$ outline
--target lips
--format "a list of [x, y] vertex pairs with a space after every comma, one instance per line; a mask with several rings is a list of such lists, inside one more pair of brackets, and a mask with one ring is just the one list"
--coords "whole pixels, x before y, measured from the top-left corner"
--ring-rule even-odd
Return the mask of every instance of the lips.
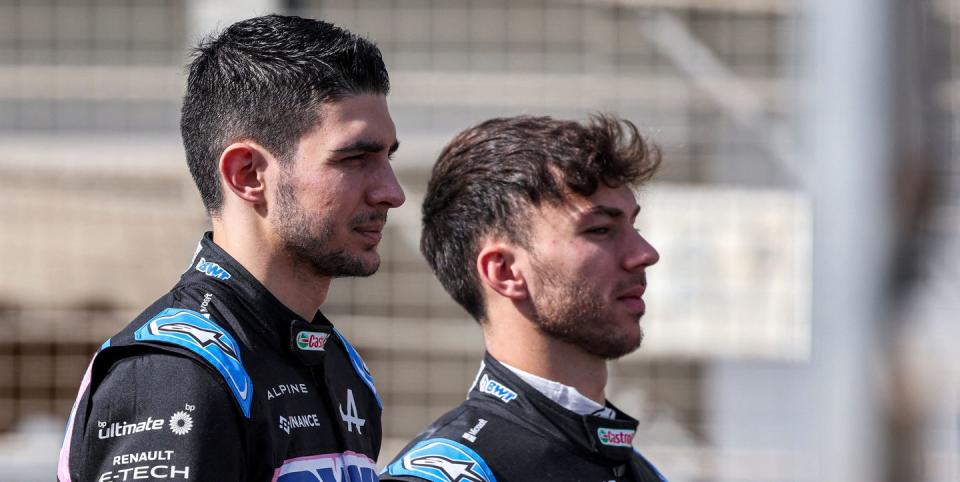
[[642, 298], [646, 288], [642, 283], [641, 285], [637, 285], [621, 292], [617, 297], [617, 301], [623, 303], [632, 311], [643, 313], [645, 310], [645, 304]]
[[619, 294], [618, 298], [630, 297], [633, 298], [642, 298], [646, 288], [646, 284], [640, 284], [623, 291]]
[[354, 227], [354, 231], [358, 233], [361, 237], [374, 244], [378, 243], [382, 238], [382, 232], [384, 225], [381, 223], [374, 224], [362, 225]]

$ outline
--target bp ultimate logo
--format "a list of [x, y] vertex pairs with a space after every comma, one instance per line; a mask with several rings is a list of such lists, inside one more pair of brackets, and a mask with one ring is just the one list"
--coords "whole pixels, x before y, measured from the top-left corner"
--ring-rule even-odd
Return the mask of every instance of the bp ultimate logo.
[[193, 426], [193, 421], [191, 416], [187, 411], [193, 411], [196, 405], [186, 404], [186, 411], [177, 411], [170, 417], [168, 421], [161, 417], [156, 418], [149, 416], [145, 421], [133, 422], [122, 421], [120, 422], [110, 422], [98, 421], [98, 438], [101, 440], [123, 437], [144, 432], [157, 431], [162, 430], [167, 423], [170, 431], [177, 435], [184, 435], [190, 432]]
[[517, 398], [517, 393], [499, 382], [488, 377], [487, 374], [483, 374], [479, 383], [478, 390], [484, 393], [492, 395], [500, 399], [505, 403]]
[[597, 434], [600, 441], [603, 445], [622, 447], [630, 447], [635, 434], [635, 430], [606, 428], [600, 427], [602, 428], [598, 428]]

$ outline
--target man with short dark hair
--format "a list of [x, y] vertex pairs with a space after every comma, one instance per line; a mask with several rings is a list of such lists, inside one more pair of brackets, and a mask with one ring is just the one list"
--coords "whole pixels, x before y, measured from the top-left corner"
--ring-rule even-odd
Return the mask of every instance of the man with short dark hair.
[[212, 220], [213, 231], [204, 235], [188, 268], [174, 288], [103, 345], [91, 362], [69, 420], [57, 472], [60, 482], [140, 480], [374, 480], [381, 439], [381, 406], [371, 377], [358, 353], [319, 311], [334, 277], [372, 275], [379, 266], [378, 246], [389, 209], [401, 206], [405, 197], [388, 160], [399, 144], [386, 102], [390, 82], [378, 48], [369, 41], [330, 24], [302, 18], [271, 15], [238, 22], [200, 45], [190, 66], [181, 124], [188, 165]]
[[639, 209], [633, 189], [650, 178], [660, 163], [659, 151], [642, 138], [632, 123], [600, 115], [583, 124], [539, 116], [492, 119], [458, 134], [442, 152], [431, 176], [423, 206], [422, 252], [444, 288], [481, 324], [487, 352], [465, 402], [426, 428], [381, 474], [381, 480], [502, 482], [542, 480], [567, 481], [662, 481], [666, 479], [631, 446], [638, 423], [605, 400], [606, 362], [638, 349], [643, 335], [638, 322], [645, 310], [646, 269], [658, 261], [658, 252], [633, 228]]

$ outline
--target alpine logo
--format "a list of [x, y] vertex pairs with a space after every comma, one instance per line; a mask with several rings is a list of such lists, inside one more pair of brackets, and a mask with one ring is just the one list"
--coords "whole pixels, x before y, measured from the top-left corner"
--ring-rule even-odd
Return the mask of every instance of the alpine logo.
[[346, 412], [340, 404], [339, 409], [342, 419], [347, 424], [348, 430], [351, 434], [355, 425], [358, 434], [362, 434], [361, 429], [365, 424], [366, 420], [359, 417], [353, 393], [351, 389], [347, 389], [347, 408]]
[[635, 434], [635, 430], [604, 428], [600, 427], [597, 432], [598, 437], [601, 443], [605, 445], [621, 447], [630, 447]]
[[326, 343], [330, 335], [329, 333], [319, 332], [301, 331], [297, 334], [296, 341], [297, 346], [300, 350], [311, 351], [323, 351]]
[[271, 400], [282, 396], [298, 394], [305, 394], [310, 393], [306, 384], [302, 383], [296, 384], [280, 384], [267, 390], [267, 399]]
[[201, 257], [195, 269], [209, 276], [225, 281], [231, 279], [231, 274], [225, 270], [219, 265], [212, 262], [208, 262], [203, 258]]
[[201, 346], [205, 347], [211, 345], [216, 346], [229, 356], [236, 359], [237, 355], [229, 345], [222, 340], [223, 334], [217, 331], [202, 328], [186, 323], [176, 322], [158, 326], [156, 330], [159, 332], [173, 332], [186, 334], [198, 342]]
[[478, 475], [473, 470], [477, 463], [471, 461], [457, 460], [437, 455], [430, 455], [410, 459], [409, 464], [415, 467], [424, 467], [436, 469], [440, 471], [446, 479], [452, 482], [461, 482], [465, 481], [474, 482], [485, 482], [485, 479]]
[[487, 374], [483, 374], [479, 383], [478, 389], [483, 393], [492, 395], [500, 399], [505, 403], [517, 398], [517, 393], [503, 385], [499, 382], [488, 377]]

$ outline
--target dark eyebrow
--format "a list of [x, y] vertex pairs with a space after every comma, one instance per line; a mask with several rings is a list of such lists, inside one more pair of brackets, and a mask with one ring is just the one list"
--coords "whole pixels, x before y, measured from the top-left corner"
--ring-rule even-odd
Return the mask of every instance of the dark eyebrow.
[[[602, 205], [595, 205], [584, 212], [584, 216], [596, 214], [603, 215], [613, 218], [621, 217], [624, 213], [621, 209], [615, 207]], [[631, 219], [635, 218], [640, 213], [640, 206], [636, 206], [631, 215]]]
[[[350, 144], [333, 150], [335, 153], [358, 152], [366, 152], [373, 153], [382, 151], [385, 147], [382, 143], [369, 139], [361, 139]], [[394, 141], [388, 150], [388, 154], [393, 154], [399, 147], [399, 141]]]

